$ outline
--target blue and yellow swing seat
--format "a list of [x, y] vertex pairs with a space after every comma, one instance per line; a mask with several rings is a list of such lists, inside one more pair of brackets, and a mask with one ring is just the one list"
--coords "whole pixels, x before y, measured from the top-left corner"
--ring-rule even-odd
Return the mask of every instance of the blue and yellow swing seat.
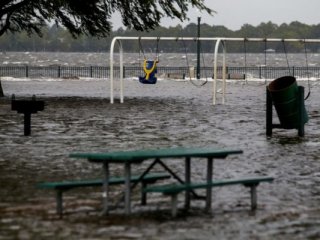
[[149, 60], [144, 59], [143, 65], [143, 69], [145, 74], [144, 76], [140, 76], [139, 78], [139, 82], [145, 84], [155, 84], [157, 81], [156, 72], [157, 74], [157, 66], [158, 60], [153, 60], [155, 61]]

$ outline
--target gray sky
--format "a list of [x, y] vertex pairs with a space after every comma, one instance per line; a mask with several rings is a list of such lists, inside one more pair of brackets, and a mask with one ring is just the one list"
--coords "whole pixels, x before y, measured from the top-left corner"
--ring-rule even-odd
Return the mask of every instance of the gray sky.
[[[164, 19], [160, 24], [164, 26], [176, 26], [178, 23], [184, 26], [192, 22], [197, 24], [197, 17], [201, 17], [201, 22], [211, 25], [223, 25], [232, 30], [237, 30], [241, 28], [241, 26], [247, 23], [256, 26], [262, 22], [266, 22], [270, 21], [277, 24], [288, 23], [294, 21], [298, 21], [307, 24], [320, 24], [320, 0], [205, 0], [206, 5], [217, 12], [213, 17], [193, 9], [189, 10], [189, 15], [190, 21], [182, 23], [180, 21], [169, 19]], [[113, 22], [115, 29], [119, 28], [121, 24], [118, 17], [114, 17]]]

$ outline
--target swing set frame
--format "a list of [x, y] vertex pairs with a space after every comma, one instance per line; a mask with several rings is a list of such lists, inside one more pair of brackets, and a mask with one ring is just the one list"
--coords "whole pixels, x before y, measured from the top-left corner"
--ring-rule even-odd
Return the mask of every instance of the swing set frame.
[[[117, 42], [119, 48], [120, 74], [119, 83], [120, 81], [120, 103], [124, 103], [124, 99], [123, 62], [123, 50], [122, 41], [142, 40], [155, 41], [153, 40], [161, 41], [159, 40], [174, 41], [211, 41], [215, 45], [213, 69], [214, 75], [212, 89], [212, 104], [215, 105], [217, 104], [217, 84], [218, 80], [222, 80], [222, 92], [221, 103], [225, 105], [226, 85], [226, 52], [227, 54], [226, 45], [227, 42], [244, 42], [242, 41], [251, 42], [288, 42], [312, 43], [320, 43], [320, 39], [292, 39], [270, 38], [232, 38], [210, 37], [202, 37], [198, 38], [190, 37], [122, 37], [118, 36], [113, 38], [110, 47], [110, 103], [113, 104], [114, 102], [114, 49]], [[220, 45], [222, 48], [222, 65], [222, 79], [217, 79], [217, 71], [218, 67], [217, 63]]]

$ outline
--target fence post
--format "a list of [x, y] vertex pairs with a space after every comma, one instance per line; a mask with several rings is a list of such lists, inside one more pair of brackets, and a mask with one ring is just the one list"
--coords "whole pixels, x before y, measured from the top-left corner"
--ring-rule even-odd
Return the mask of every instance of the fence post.
[[125, 66], [123, 66], [123, 78], [127, 77], [126, 76], [125, 71]]
[[57, 77], [60, 78], [61, 74], [61, 70], [59, 65], [58, 67], [57, 71], [58, 69], [57, 73]]
[[90, 78], [94, 77], [93, 76], [93, 68], [94, 67], [90, 66]]
[[295, 67], [293, 65], [292, 70], [293, 78], [295, 75]]
[[262, 79], [262, 68], [260, 64], [259, 67], [259, 78]]
[[25, 67], [25, 74], [27, 79], [29, 76], [29, 72], [28, 74], [29, 69], [27, 64]]
[[[3, 89], [1, 83], [1, 77], [0, 80], [0, 97], [4, 97], [4, 94]], [[0, 74], [0, 76], [1, 76], [1, 75]]]

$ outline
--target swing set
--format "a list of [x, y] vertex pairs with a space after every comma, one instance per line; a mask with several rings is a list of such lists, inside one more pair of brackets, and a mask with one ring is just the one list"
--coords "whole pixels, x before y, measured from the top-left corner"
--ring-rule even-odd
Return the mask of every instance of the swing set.
[[[304, 39], [299, 42], [304, 45], [304, 49], [305, 61], [307, 77], [308, 87], [308, 93], [305, 99], [306, 101], [310, 95], [311, 91], [310, 80], [308, 58], [307, 48], [307, 44], [306, 39]], [[244, 77], [246, 84], [248, 84], [247, 73], [247, 38], [244, 38], [243, 42], [244, 50], [244, 66], [245, 70]], [[287, 50], [286, 49], [286, 40], [284, 39], [282, 39], [282, 43], [283, 51], [284, 52], [287, 65], [287, 67], [289, 75], [290, 76], [294, 77], [290, 67]], [[264, 70], [267, 66], [267, 41], [269, 40], [265, 39], [264, 40]], [[267, 79], [265, 75], [265, 80], [263, 84], [261, 85], [266, 85], [267, 83]], [[287, 39], [287, 41], [289, 40], [291, 39]]]
[[[110, 50], [110, 103], [114, 103], [114, 50], [116, 43], [118, 43], [120, 59], [120, 76], [119, 80], [120, 86], [120, 103], [124, 103], [123, 58], [123, 52], [122, 41], [139, 40], [140, 51], [142, 48], [141, 40], [157, 40], [156, 56], [154, 60], [147, 60], [144, 51], [142, 51], [144, 57], [143, 66], [144, 76], [139, 76], [139, 81], [144, 84], [155, 84], [157, 81], [156, 75], [157, 71], [157, 63], [159, 62], [158, 55], [158, 45], [160, 40], [172, 41], [176, 41], [180, 40], [185, 41], [194, 41], [195, 39], [199, 41], [208, 41], [215, 45], [213, 67], [213, 75], [212, 100], [212, 104], [215, 105], [217, 101], [217, 82], [222, 82], [221, 104], [225, 104], [226, 86], [226, 42], [244, 42], [245, 45], [248, 42], [265, 42], [265, 46], [267, 46], [267, 42], [283, 42], [284, 51], [287, 61], [289, 71], [290, 70], [285, 43], [290, 42], [299, 42], [304, 44], [306, 60], [309, 91], [306, 98], [308, 98], [310, 94], [309, 74], [308, 67], [308, 58], [306, 44], [309, 43], [320, 43], [320, 39], [289, 39], [267, 38], [224, 38], [202, 37], [198, 38], [186, 37], [125, 37], [114, 37], [111, 43]], [[219, 47], [222, 46], [222, 79], [217, 79]], [[265, 56], [265, 64], [266, 62], [266, 54]]]

